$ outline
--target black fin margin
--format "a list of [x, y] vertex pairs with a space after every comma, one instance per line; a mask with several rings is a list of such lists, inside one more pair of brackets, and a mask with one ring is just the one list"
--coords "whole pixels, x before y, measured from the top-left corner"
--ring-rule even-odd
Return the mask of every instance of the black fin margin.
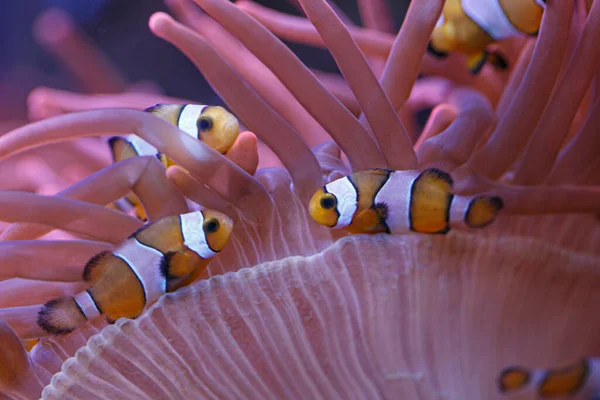
[[47, 302], [43, 305], [41, 309], [38, 313], [37, 320], [37, 324], [45, 331], [53, 335], [62, 335], [70, 333], [75, 330], [75, 328], [63, 329], [58, 329], [48, 322], [54, 307], [55, 307], [60, 303], [61, 299], [54, 299]]
[[448, 183], [452, 188], [454, 184], [454, 182], [452, 176], [448, 173], [444, 171], [437, 168], [430, 168], [423, 170], [417, 179], [418, 179], [425, 174], [432, 174]]
[[524, 374], [526, 378], [525, 377], [524, 385], [527, 385], [529, 383], [531, 376], [529, 371], [521, 367], [517, 367], [511, 366], [512, 367], [507, 367], [502, 370], [499, 375], [497, 380], [498, 388], [501, 393], [505, 393], [511, 391], [503, 384], [503, 377], [508, 374], [515, 372]]
[[83, 275], [82, 274], [84, 282], [85, 281], [89, 281], [90, 277], [89, 277], [92, 271], [100, 262], [106, 255], [111, 253], [108, 251], [104, 251], [97, 254], [90, 259], [86, 264], [84, 268]]
[[495, 196], [490, 197], [491, 196], [483, 195], [479, 196], [474, 196], [467, 206], [467, 211], [465, 212], [464, 219], [464, 224], [470, 228], [477, 229], [485, 228], [494, 222], [497, 216], [497, 215], [486, 223], [481, 225], [475, 226], [469, 223], [470, 215], [472, 207], [475, 202], [485, 198], [489, 198], [489, 203], [495, 208], [497, 212], [503, 209], [504, 205], [502, 198]]
[[539, 395], [541, 396], [541, 392], [542, 386], [546, 384], [547, 380], [552, 377], [552, 375], [563, 373], [579, 367], [579, 364], [582, 364], [583, 370], [583, 375], [578, 384], [578, 385], [568, 392], [567, 396], [573, 396], [577, 394], [586, 384], [591, 372], [591, 370], [588, 359], [584, 358], [576, 364], [562, 368], [548, 370], [544, 375], [538, 386]]

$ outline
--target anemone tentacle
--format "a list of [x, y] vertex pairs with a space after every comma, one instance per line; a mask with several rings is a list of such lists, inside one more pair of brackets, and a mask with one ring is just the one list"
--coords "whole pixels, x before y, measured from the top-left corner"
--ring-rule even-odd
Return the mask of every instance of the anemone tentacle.
[[[210, 15], [241, 42], [274, 73], [303, 106], [326, 130], [336, 142], [340, 143], [353, 168], [360, 169], [386, 166], [381, 160], [381, 152], [376, 144], [355, 117], [321, 85], [308, 68], [301, 63], [291, 51], [262, 26], [232, 4], [225, 2], [210, 0], [193, 0], [199, 5]], [[353, 141], [353, 146], [344, 145], [351, 137]], [[274, 58], [273, 54], [278, 54], [278, 58]], [[318, 98], [318, 102], [313, 101]]]
[[402, 26], [394, 41], [380, 80], [381, 85], [396, 110], [400, 109], [406, 101], [421, 69], [421, 65], [431, 33], [441, 13], [444, 1], [438, 0], [427, 0], [429, 1], [411, 2], [407, 12], [406, 21]]
[[[77, 200], [99, 205], [107, 205], [121, 198], [132, 191], [140, 198], [151, 221], [168, 215], [179, 214], [188, 210], [185, 200], [172, 184], [165, 178], [162, 167], [155, 157], [146, 156], [124, 160], [90, 176], [85, 180], [66, 189], [56, 194], [56, 196]], [[25, 240], [36, 239], [48, 233], [50, 229], [34, 225], [16, 223], [6, 230], [0, 235], [0, 240]], [[110, 186], [110, 191], [104, 188]]]
[[495, 121], [492, 108], [488, 100], [480, 93], [467, 89], [452, 90], [448, 104], [456, 110], [456, 116], [452, 121], [442, 132], [423, 142], [418, 151], [419, 165], [423, 166], [433, 164], [450, 172], [467, 161], [479, 142], [485, 137], [485, 133], [492, 129]]
[[119, 212], [85, 202], [50, 196], [42, 196], [25, 192], [11, 191], [0, 191], [0, 220], [11, 222], [24, 222], [48, 225], [56, 229], [60, 229], [111, 243], [118, 243], [125, 237], [125, 233], [114, 232], [114, 226], [122, 226], [126, 233], [138, 229], [142, 224], [139, 220]]
[[202, 13], [188, 0], [170, 1], [170, 6], [182, 22], [197, 32], [219, 53], [268, 105], [276, 111], [306, 142], [309, 147], [314, 146], [330, 139], [329, 135], [317, 122], [297, 101], [273, 73], [233, 37], [230, 33], [214, 20]]
[[360, 105], [362, 110], [387, 163], [388, 167], [395, 169], [410, 169], [416, 167], [416, 158], [409, 137], [393, 107], [369, 66], [364, 56], [360, 51], [346, 29], [330, 7], [322, 0], [299, 0], [307, 15], [327, 45], [341, 71], [351, 88]]
[[[451, 173], [455, 183], [451, 195], [499, 195], [505, 206], [492, 225], [477, 231], [465, 226], [442, 235], [352, 235], [315, 224], [306, 208], [307, 189], [371, 167], [385, 167], [388, 148], [373, 137], [391, 119], [380, 118], [368, 129], [327, 90], [326, 78], [313, 73], [278, 40], [243, 10], [264, 20], [266, 9], [244, 0], [235, 5], [226, 0], [193, 0], [210, 15], [197, 14], [186, 0], [171, 0], [169, 4], [195, 33], [160, 13], [149, 23], [153, 31], [187, 53], [239, 116], [249, 122], [286, 167], [257, 169], [265, 157], [255, 135], [244, 131], [226, 156], [213, 152], [158, 118], [131, 110], [102, 110], [51, 118], [0, 136], [0, 159], [26, 148], [79, 136], [136, 133], [179, 163], [166, 169], [144, 157], [115, 165], [62, 192], [91, 204], [141, 185], [148, 194], [141, 201], [156, 214], [175, 212], [181, 207], [218, 208], [236, 220], [231, 240], [194, 285], [163, 297], [136, 320], [121, 319], [109, 327], [100, 318], [63, 337], [44, 339], [27, 355], [17, 338], [37, 335], [35, 320], [40, 304], [54, 293], [69, 294], [83, 283], [74, 276], [87, 251], [112, 245], [98, 242], [0, 242], [0, 266], [29, 250], [41, 249], [1, 273], [0, 284], [0, 314], [18, 333], [0, 324], [0, 357], [17, 359], [17, 375], [7, 373], [0, 361], [0, 391], [10, 397], [37, 398], [43, 385], [42, 398], [139, 397], [190, 398], [389, 398], [401, 395], [409, 399], [453, 398], [500, 399], [495, 383], [500, 370], [515, 363], [547, 366], [598, 353], [599, 323], [593, 317], [598, 302], [600, 225], [596, 216], [600, 207], [599, 177], [590, 170], [597, 164], [598, 66], [592, 64], [595, 90], [559, 114], [569, 122], [559, 134], [574, 137], [561, 152], [544, 184], [518, 185], [512, 167], [528, 140], [539, 142], [536, 130], [546, 122], [544, 109], [558, 80], [580, 69], [577, 46], [586, 37], [580, 25], [584, 3], [549, 2], [539, 39], [518, 39], [499, 46], [511, 62], [520, 53], [519, 62], [503, 73], [486, 66], [479, 77], [468, 77], [456, 56], [440, 63], [423, 53], [427, 34], [438, 13], [438, 0], [414, 0], [402, 31], [396, 38], [388, 72], [398, 82], [380, 87], [375, 64], [360, 84], [361, 74], [347, 73], [348, 82], [337, 81], [341, 90], [360, 89], [350, 100], [367, 108], [382, 104], [395, 121], [414, 116], [418, 109], [434, 107], [423, 131], [413, 123], [408, 130], [416, 144], [420, 171], [433, 165]], [[365, 74], [365, 56], [383, 61], [382, 44], [391, 50], [394, 36], [342, 24], [322, 0], [302, 0], [308, 15], [331, 35], [315, 41], [317, 30], [298, 20], [294, 34], [329, 46], [346, 73], [349, 60], [359, 60]], [[50, 93], [68, 112], [78, 98], [84, 108], [107, 101], [138, 103], [139, 96], [79, 97]], [[71, 260], [55, 270], [24, 269], [25, 265], [54, 250], [45, 267], [56, 266], [69, 248], [74, 249]], [[11, 237], [48, 231], [26, 226], [7, 230]], [[306, 117], [320, 131], [310, 143], [310, 128], [301, 126]], [[420, 74], [438, 73], [445, 78], [414, 79]], [[391, 194], [398, 199], [409, 195], [408, 186]], [[114, 191], [107, 189], [110, 176], [119, 177]], [[76, 219], [79, 215], [64, 210], [60, 218]], [[22, 289], [36, 294], [19, 300]], [[453, 187], [444, 173], [444, 189]], [[73, 204], [58, 196], [51, 201]], [[399, 65], [410, 71], [400, 77]], [[83, 193], [90, 187], [98, 196]], [[87, 222], [95, 229], [100, 220]], [[591, 0], [585, 6], [596, 11]]]
[[83, 271], [83, 267], [90, 258], [100, 252], [112, 249], [113, 245], [103, 242], [84, 240], [58, 241], [23, 240], [17, 241], [5, 241], [0, 241], [0, 263], [3, 267], [0, 271], [0, 282], [9, 279], [19, 278], [54, 281], [79, 281]]
[[[149, 22], [152, 31], [159, 36], [175, 45], [203, 71], [204, 75], [220, 94], [224, 100], [251, 129], [263, 132], [260, 137], [270, 148], [276, 152], [286, 168], [294, 175], [294, 181], [300, 193], [317, 188], [320, 183], [319, 167], [310, 150], [295, 130], [244, 82], [231, 66], [214, 50], [207, 43], [203, 38], [182, 25], [176, 22], [169, 16], [165, 14], [157, 13], [152, 16]], [[288, 140], [285, 143], [275, 139], [279, 135], [285, 135]]]
[[514, 183], [527, 185], [538, 184], [546, 179], [565, 140], [571, 124], [595, 74], [597, 64], [600, 59], [600, 46], [597, 45], [600, 40], [600, 2], [596, 2], [592, 7], [583, 27], [583, 31], [577, 39], [577, 44], [573, 54], [553, 93], [536, 129], [522, 155], [515, 173]]
[[[574, 7], [573, 2], [550, 2], [545, 12], [531, 62], [509, 108], [486, 144], [474, 154], [468, 164], [470, 169], [479, 172], [482, 176], [497, 179], [510, 168], [525, 146], [536, 127], [545, 107], [559, 73], [568, 38], [563, 32], [568, 31], [570, 26]], [[537, 94], [532, 97], [532, 93]]]
[[598, 150], [600, 147], [600, 135], [597, 134], [600, 127], [600, 99], [598, 99], [594, 105], [589, 110], [588, 117], [580, 131], [577, 134], [561, 151], [547, 180], [548, 184], [566, 184], [570, 183], [579, 184], [600, 185], [600, 179], [597, 172], [600, 167], [600, 161], [598, 158]]
[[40, 13], [34, 24], [33, 35], [38, 43], [60, 60], [61, 64], [65, 65], [71, 74], [75, 76], [84, 87], [92, 92], [100, 93], [123, 92], [126, 88], [126, 78], [107, 57], [92, 44], [90, 39], [77, 28], [74, 19], [66, 12], [58, 8], [52, 8]]
[[[261, 185], [240, 168], [203, 143], [192, 138], [167, 122], [150, 114], [131, 110], [99, 110], [69, 114], [34, 123], [10, 132], [0, 138], [0, 158], [5, 158], [9, 154], [40, 145], [79, 137], [106, 134], [127, 134], [133, 132], [167, 155], [229, 201], [242, 209], [251, 210], [252, 206], [242, 200], [250, 195], [254, 199], [268, 204], [270, 200]], [[235, 181], [236, 186], [227, 184]]]

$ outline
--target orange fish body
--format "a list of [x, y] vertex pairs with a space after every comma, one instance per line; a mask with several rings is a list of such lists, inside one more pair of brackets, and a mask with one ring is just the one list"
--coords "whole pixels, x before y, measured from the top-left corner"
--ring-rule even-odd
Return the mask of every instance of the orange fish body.
[[528, 369], [520, 367], [510, 367], [503, 370], [498, 379], [500, 393], [511, 394], [533, 394], [538, 398], [548, 398], [592, 400], [600, 398], [600, 358], [588, 358], [564, 368], [550, 369]]
[[374, 169], [358, 172], [331, 182], [316, 192], [310, 202], [309, 213], [320, 224], [334, 228], [344, 229], [352, 233], [374, 233], [385, 232], [395, 234], [414, 232], [436, 234], [443, 234], [448, 232], [452, 226], [464, 226], [472, 228], [481, 228], [492, 222], [503, 205], [501, 198], [488, 196], [465, 197], [452, 194], [453, 181], [449, 174], [437, 169], [431, 168], [424, 170], [397, 171], [385, 169]]
[[211, 260], [228, 242], [233, 226], [232, 220], [224, 214], [209, 210], [204, 210], [165, 218], [146, 225], [132, 235], [111, 252], [102, 252], [92, 258], [85, 267], [83, 277], [91, 286], [86, 290], [72, 297], [65, 297], [49, 301], [43, 306], [38, 315], [38, 325], [51, 334], [63, 334], [68, 333], [81, 326], [87, 321], [103, 315], [110, 323], [120, 318], [136, 318], [149, 306], [155, 302], [164, 294], [175, 290], [185, 284], [191, 283], [190, 276], [198, 277]]
[[[187, 134], [201, 141], [223, 154], [229, 150], [239, 135], [239, 123], [236, 117], [222, 107], [191, 104], [159, 104], [144, 110], [171, 123]], [[135, 135], [131, 134], [123, 137], [117, 136], [109, 139], [109, 146], [115, 163], [134, 156], [156, 156], [167, 168], [175, 163], [147, 142]], [[115, 202], [116, 207], [127, 213], [132, 209], [138, 218], [144, 221], [148, 218], [142, 205], [138, 198], [132, 192], [121, 201]]]
[[545, 6], [545, 0], [447, 0], [444, 5], [443, 12], [432, 34], [429, 46], [430, 52], [437, 56], [443, 57], [452, 52], [459, 52], [467, 55], [467, 63], [471, 73], [475, 74], [479, 72], [488, 59], [497, 67], [506, 68], [507, 63], [500, 54], [488, 52], [487, 46], [497, 41], [522, 34], [535, 35], [539, 30]]

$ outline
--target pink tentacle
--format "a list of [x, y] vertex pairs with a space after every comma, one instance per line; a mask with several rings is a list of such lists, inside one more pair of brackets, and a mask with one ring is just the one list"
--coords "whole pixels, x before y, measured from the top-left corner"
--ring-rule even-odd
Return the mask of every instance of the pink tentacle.
[[[83, 202], [52, 196], [42, 196], [26, 192], [10, 191], [0, 191], [0, 220], [10, 222], [27, 222], [48, 225], [56, 229], [60, 229], [80, 235], [85, 235], [98, 240], [115, 244], [119, 243], [130, 234], [142, 226], [141, 221], [122, 213], [99, 206]], [[115, 230], [115, 226], [120, 228]]]
[[535, 46], [535, 41], [531, 39], [527, 41], [527, 42], [521, 52], [515, 66], [514, 67], [509, 80], [500, 99], [496, 108], [496, 114], [499, 119], [503, 118], [508, 110], [522, 82], [531, 60]]
[[598, 154], [600, 150], [600, 136], [598, 133], [600, 130], [600, 98], [590, 110], [587, 118], [582, 128], [574, 139], [561, 151], [553, 168], [547, 180], [547, 184], [600, 184], [600, 180], [598, 172], [600, 165], [600, 158]]
[[351, 111], [353, 115], [357, 116], [361, 114], [360, 106], [347, 83], [343, 77], [336, 73], [329, 73], [313, 69], [311, 69], [312, 72], [329, 92], [333, 94], [347, 109]]
[[189, 0], [171, 0], [172, 8], [179, 10], [177, 14], [185, 16], [184, 22], [205, 38], [210, 44], [235, 70], [254, 90], [271, 107], [305, 140], [309, 148], [325, 141], [331, 140], [330, 136], [300, 104], [270, 70], [263, 64], [223, 27], [211, 18], [200, 12], [197, 7]]
[[182, 104], [195, 103], [193, 101], [156, 94], [140, 93], [128, 93], [89, 95], [82, 94], [44, 87], [39, 87], [32, 90], [27, 99], [28, 105], [28, 115], [31, 120], [36, 120], [45, 119], [53, 116], [72, 112], [89, 110], [103, 108], [127, 108], [143, 110], [149, 107], [160, 103], [169, 104]]
[[15, 278], [19, 278], [52, 281], [61, 281], [76, 282], [82, 279], [83, 267], [91, 257], [98, 253], [112, 249], [111, 245], [101, 242], [79, 240], [75, 241], [6, 241], [0, 242], [0, 281]]
[[300, 0], [308, 17], [322, 36], [330, 51], [362, 108], [363, 112], [371, 127], [389, 167], [395, 169], [411, 169], [416, 167], [416, 157], [409, 137], [398, 116], [370, 68], [364, 56], [360, 51], [345, 27], [329, 6], [322, 0]]
[[[11, 396], [11, 398], [39, 398], [41, 392], [45, 384], [38, 376], [39, 370], [31, 360], [28, 354], [15, 331], [6, 323], [0, 320], [0, 391], [7, 396]], [[50, 375], [43, 378], [49, 379]]]
[[[151, 156], [129, 158], [106, 168], [90, 176], [84, 180], [60, 192], [57, 196], [104, 206], [123, 197], [133, 191], [141, 201], [150, 221], [157, 220], [170, 215], [175, 215], [187, 212], [187, 207], [185, 199], [166, 177], [164, 168], [156, 158]], [[0, 240], [25, 240], [38, 238], [46, 234], [51, 230], [47, 227], [31, 224], [15, 224], [0, 235]]]
[[199, 5], [210, 15], [230, 32], [272, 71], [296, 98], [300, 103], [326, 130], [342, 148], [355, 169], [365, 169], [386, 166], [382, 161], [380, 150], [354, 116], [330, 93], [320, 83], [303, 63], [280, 41], [252, 18], [232, 4], [227, 1], [217, 0], [193, 0]]
[[[317, 47], [326, 48], [325, 43], [313, 25], [306, 18], [294, 16], [279, 12], [268, 8], [249, 0], [238, 0], [235, 5], [244, 10], [277, 36], [285, 40]], [[394, 41], [394, 35], [375, 31], [346, 24], [346, 26], [356, 43], [366, 56], [384, 59], [388, 57]]]
[[568, 38], [564, 33], [568, 32], [572, 18], [573, 8], [573, 2], [549, 2], [543, 18], [541, 29], [530, 65], [516, 95], [504, 117], [500, 122], [489, 140], [480, 151], [474, 154], [466, 167], [494, 180], [499, 178], [512, 165], [526, 145], [538, 122], [546, 105], [545, 99], [549, 98], [558, 75]]
[[90, 92], [100, 93], [121, 92], [125, 90], [126, 79], [112, 62], [92, 43], [90, 39], [79, 31], [70, 15], [58, 8], [43, 11], [34, 24], [34, 36], [39, 43], [56, 57], [81, 83]]
[[[203, 143], [182, 132], [171, 124], [150, 114], [139, 111], [120, 109], [105, 109], [68, 114], [30, 124], [6, 134], [0, 138], [0, 160], [12, 153], [47, 143], [67, 140], [76, 137], [108, 134], [126, 135], [133, 132], [173, 159], [176, 163], [184, 168], [232, 203], [237, 205], [251, 216], [260, 211], [251, 206], [246, 206], [246, 199], [255, 199], [269, 205], [269, 196], [260, 183], [255, 180], [236, 165]], [[228, 185], [236, 181], [236, 185]]]
[[[29, 306], [35, 304], [44, 303], [52, 299], [64, 296], [72, 296], [85, 289], [89, 285], [82, 281], [72, 282], [42, 281], [16, 278], [0, 282], [0, 309], [5, 308]], [[23, 293], [29, 294], [23, 297]]]
[[503, 211], [511, 215], [538, 215], [554, 213], [596, 213], [600, 212], [600, 188], [587, 186], [534, 186], [498, 185], [488, 193], [501, 197], [504, 202], [504, 207]]
[[444, 0], [416, 0], [411, 2], [404, 22], [395, 40], [383, 73], [380, 79], [381, 85], [396, 110], [400, 109], [407, 100], [420, 71], [423, 58], [433, 29], [442, 11]]
[[433, 109], [421, 134], [415, 144], [415, 149], [416, 150], [420, 168], [423, 165], [421, 161], [422, 155], [421, 149], [424, 143], [447, 129], [456, 118], [458, 114], [456, 108], [448, 104], [444, 103], [438, 105]]
[[494, 115], [493, 110], [488, 100], [478, 92], [467, 89], [456, 89], [450, 97], [449, 102], [457, 111], [457, 116], [446, 130], [423, 143], [419, 150], [418, 155], [420, 164], [425, 165], [440, 162], [444, 163], [447, 170], [453, 170], [467, 161], [478, 143], [483, 139], [494, 123]]
[[158, 36], [168, 41], [180, 49], [203, 73], [205, 77], [217, 91], [221, 97], [237, 114], [251, 130], [261, 133], [261, 139], [276, 153], [291, 175], [299, 194], [314, 192], [321, 183], [318, 163], [303, 140], [298, 135], [280, 116], [253, 91], [246, 84], [240, 77], [202, 37], [174, 20], [165, 13], [156, 13], [151, 17], [149, 24], [152, 31]]
[[564, 141], [569, 132], [569, 128], [576, 114], [581, 100], [586, 94], [600, 60], [600, 2], [595, 2], [591, 10], [582, 33], [571, 60], [548, 104], [537, 127], [526, 148], [516, 171], [514, 179], [514, 184], [532, 185], [541, 183], [548, 175]]
[[34, 339], [49, 336], [49, 334], [37, 325], [37, 315], [42, 305], [32, 305], [34, 306], [29, 306], [6, 308], [0, 308], [0, 321], [5, 323], [22, 339]]
[[196, 203], [201, 205], [206, 208], [213, 209], [231, 215], [232, 205], [212, 191], [201, 182], [188, 173], [180, 167], [176, 166], [172, 166], [167, 169], [166, 176], [185, 196]]
[[358, 8], [362, 23], [367, 28], [382, 32], [393, 33], [394, 31], [394, 22], [391, 16], [392, 16], [391, 9], [385, 0], [358, 0]]

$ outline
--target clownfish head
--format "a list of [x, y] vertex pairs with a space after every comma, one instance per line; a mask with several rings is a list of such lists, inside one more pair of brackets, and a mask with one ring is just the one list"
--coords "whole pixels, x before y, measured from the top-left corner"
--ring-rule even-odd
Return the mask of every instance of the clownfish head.
[[185, 246], [196, 253], [205, 260], [213, 257], [225, 247], [231, 236], [233, 228], [233, 220], [226, 215], [213, 210], [202, 210], [179, 215], [181, 231]]
[[357, 208], [358, 193], [348, 176], [340, 179], [333, 181], [317, 191], [313, 196], [309, 205], [309, 213], [314, 220], [322, 225], [334, 228], [344, 228], [351, 224]]
[[202, 230], [208, 245], [213, 251], [218, 252], [222, 250], [229, 241], [233, 228], [233, 220], [224, 214], [213, 210], [203, 210], [202, 212], [204, 219], [202, 225]]
[[239, 133], [239, 124], [236, 117], [221, 106], [208, 106], [204, 108], [197, 121], [198, 138], [212, 148], [222, 153], [226, 152], [230, 149], [237, 138]]

